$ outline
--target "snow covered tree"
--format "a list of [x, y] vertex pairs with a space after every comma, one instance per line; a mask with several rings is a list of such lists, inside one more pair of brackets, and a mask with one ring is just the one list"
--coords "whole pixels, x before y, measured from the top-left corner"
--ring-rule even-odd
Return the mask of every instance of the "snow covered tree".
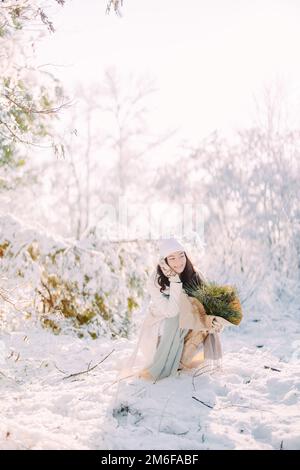
[[[1, 53], [0, 70], [0, 165], [22, 165], [24, 161], [24, 146], [47, 147], [52, 148], [55, 154], [63, 154], [63, 148], [60, 143], [56, 143], [51, 131], [51, 122], [61, 108], [67, 105], [63, 96], [63, 87], [53, 75], [38, 68], [34, 61], [34, 48], [36, 40], [48, 31], [53, 32], [55, 27], [48, 17], [40, 0], [8, 0], [0, 3], [0, 47]], [[66, 0], [54, 0], [62, 6]], [[41, 142], [48, 139], [47, 144]]]

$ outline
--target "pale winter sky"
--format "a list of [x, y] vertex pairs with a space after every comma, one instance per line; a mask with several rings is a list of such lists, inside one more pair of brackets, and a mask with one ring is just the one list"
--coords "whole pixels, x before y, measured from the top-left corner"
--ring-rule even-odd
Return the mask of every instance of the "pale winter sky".
[[49, 63], [60, 65], [50, 70], [64, 79], [65, 85], [71, 89], [76, 81], [87, 83], [101, 80], [104, 67], [113, 65], [125, 72], [147, 73], [155, 78], [159, 90], [152, 117], [153, 124], [164, 127], [180, 126], [183, 137], [197, 140], [217, 129], [227, 133], [232, 129], [249, 124], [254, 116], [253, 94], [261, 100], [263, 87], [270, 84], [279, 83], [290, 104], [291, 119], [298, 120], [300, 69], [298, 46], [300, 42], [300, 1], [293, 0], [124, 0], [123, 17], [117, 17], [113, 11], [109, 15], [105, 14], [106, 0], [69, 0], [64, 7], [50, 10], [57, 30], [56, 34], [48, 36], [36, 46], [40, 64]]

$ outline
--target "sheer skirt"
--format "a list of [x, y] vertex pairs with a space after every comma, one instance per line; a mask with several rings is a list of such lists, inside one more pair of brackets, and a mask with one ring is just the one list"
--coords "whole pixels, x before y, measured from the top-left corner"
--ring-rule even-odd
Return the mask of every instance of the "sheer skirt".
[[166, 318], [162, 335], [158, 337], [158, 341], [156, 351], [151, 365], [141, 371], [139, 375], [141, 377], [157, 381], [165, 377], [176, 374], [178, 370], [192, 368], [196, 367], [203, 362], [203, 354], [199, 350], [208, 333], [204, 332], [189, 329], [183, 329], [179, 327], [179, 315], [174, 317]]

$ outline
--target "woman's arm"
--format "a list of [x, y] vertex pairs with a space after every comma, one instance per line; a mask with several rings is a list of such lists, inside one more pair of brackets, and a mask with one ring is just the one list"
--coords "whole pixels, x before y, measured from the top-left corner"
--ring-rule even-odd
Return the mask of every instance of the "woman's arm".
[[156, 271], [154, 271], [150, 277], [147, 283], [148, 292], [150, 293], [153, 308], [151, 310], [154, 316], [157, 317], [168, 318], [173, 317], [179, 314], [179, 302], [180, 296], [182, 292], [182, 283], [178, 275], [170, 278], [170, 285], [169, 298], [164, 297], [162, 293], [160, 292], [160, 288], [155, 285]]

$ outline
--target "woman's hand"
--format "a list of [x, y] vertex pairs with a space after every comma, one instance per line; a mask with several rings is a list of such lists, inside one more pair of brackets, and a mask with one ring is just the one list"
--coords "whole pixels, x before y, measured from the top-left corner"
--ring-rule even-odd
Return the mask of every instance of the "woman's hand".
[[216, 316], [215, 315], [212, 321], [212, 325], [210, 331], [210, 332], [214, 333], [215, 332], [221, 332], [224, 328], [224, 326], [220, 319]]
[[[169, 279], [174, 277], [177, 276], [179, 277], [177, 273], [168, 265], [163, 257], [159, 259], [159, 265], [164, 275], [169, 278]], [[180, 279], [179, 280], [180, 282]]]
[[169, 276], [169, 281], [172, 282], [181, 282], [181, 280], [178, 274], [176, 272], [175, 275], [170, 277]]

